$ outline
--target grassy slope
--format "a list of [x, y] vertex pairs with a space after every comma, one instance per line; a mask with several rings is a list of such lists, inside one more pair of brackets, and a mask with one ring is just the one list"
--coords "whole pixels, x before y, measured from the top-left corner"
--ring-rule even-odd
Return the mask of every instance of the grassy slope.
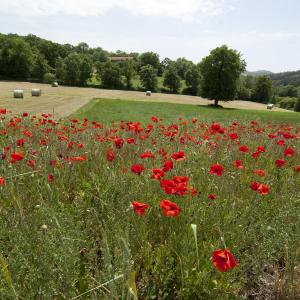
[[263, 111], [253, 110], [223, 109], [216, 109], [212, 107], [181, 104], [160, 103], [142, 102], [119, 100], [95, 99], [75, 113], [73, 117], [86, 117], [92, 120], [97, 120], [107, 124], [112, 121], [124, 119], [125, 121], [136, 120], [143, 122], [147, 122], [151, 116], [155, 115], [169, 121], [176, 121], [180, 117], [186, 118], [197, 117], [206, 121], [231, 121], [235, 120], [242, 121], [253, 120], [270, 121], [276, 123], [283, 122], [296, 124], [300, 124], [300, 118], [299, 114], [295, 114], [280, 112]]

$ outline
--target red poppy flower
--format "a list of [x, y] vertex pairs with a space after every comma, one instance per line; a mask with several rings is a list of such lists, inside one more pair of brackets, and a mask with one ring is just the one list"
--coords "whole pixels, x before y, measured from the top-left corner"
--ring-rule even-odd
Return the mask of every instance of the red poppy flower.
[[163, 148], [162, 148], [157, 152], [160, 154], [165, 158], [167, 157], [167, 153], [165, 149]]
[[151, 158], [155, 158], [154, 154], [150, 152], [145, 152], [141, 154], [140, 157], [142, 159]]
[[50, 166], [56, 167], [57, 163], [57, 161], [55, 160], [50, 160], [49, 162]]
[[223, 170], [224, 170], [223, 167], [219, 164], [215, 164], [211, 166], [210, 173], [217, 176], [222, 176]]
[[266, 174], [266, 172], [265, 171], [260, 169], [257, 169], [252, 172], [260, 177], [264, 177]]
[[135, 213], [141, 216], [142, 216], [146, 213], [145, 212], [148, 208], [149, 207], [148, 204], [143, 203], [135, 201], [131, 203], [131, 204], [133, 208]]
[[257, 151], [262, 153], [265, 152], [265, 147], [261, 146], [257, 146]]
[[180, 151], [172, 154], [172, 158], [176, 161], [181, 161], [185, 159], [185, 155], [184, 151]]
[[286, 163], [286, 161], [282, 159], [277, 159], [275, 162], [276, 166], [279, 168], [283, 167]]
[[232, 269], [237, 267], [237, 263], [234, 257], [231, 252], [227, 249], [221, 250], [223, 249], [217, 249], [219, 250], [215, 250], [212, 254], [212, 262], [213, 264], [219, 272], [222, 272], [231, 271]]
[[165, 174], [165, 172], [161, 169], [152, 169], [152, 173], [153, 173], [151, 178], [153, 179], [160, 180]]
[[293, 148], [286, 148], [284, 151], [284, 156], [289, 157], [293, 157], [295, 152]]
[[115, 142], [115, 146], [119, 149], [121, 149], [123, 147], [124, 141], [122, 138], [118, 138], [113, 142]]
[[199, 193], [197, 189], [193, 188], [192, 189], [191, 187], [190, 192], [193, 197], [198, 195]]
[[151, 119], [153, 122], [157, 123], [159, 121], [157, 117], [156, 116], [152, 116]]
[[114, 150], [110, 148], [109, 150], [108, 148], [107, 155], [107, 160], [109, 161], [113, 161], [115, 159], [115, 155], [113, 151]]
[[238, 137], [237, 133], [232, 133], [230, 134], [229, 135], [230, 139], [233, 140], [238, 139]]
[[40, 139], [39, 144], [42, 145], [46, 146], [47, 145], [47, 141], [44, 139]]
[[131, 144], [135, 142], [135, 139], [133, 138], [128, 138], [127, 141], [128, 144]]
[[7, 111], [6, 109], [0, 109], [0, 114], [4, 115], [8, 112]]
[[33, 160], [28, 160], [27, 165], [33, 169], [35, 168], [36, 164], [37, 163]]
[[239, 149], [239, 151], [242, 152], [246, 153], [250, 151], [250, 149], [245, 145], [241, 146]]
[[300, 165], [296, 165], [298, 166], [294, 166], [296, 167], [294, 168], [296, 172], [300, 172]]
[[166, 161], [163, 166], [163, 171], [166, 172], [167, 172], [173, 169], [173, 162], [171, 161]]
[[250, 188], [255, 191], [257, 191], [259, 187], [259, 183], [255, 181], [250, 184]]
[[213, 200], [214, 200], [218, 197], [214, 194], [209, 194], [208, 197], [208, 199]]
[[73, 149], [74, 143], [75, 142], [70, 141], [67, 146], [68, 149]]
[[286, 144], [284, 140], [278, 140], [277, 143], [277, 145], [282, 146], [284, 146]]
[[143, 170], [145, 170], [144, 166], [143, 166], [139, 164], [136, 164], [131, 167], [131, 171], [139, 175], [140, 175]]
[[257, 190], [259, 194], [264, 195], [268, 195], [269, 193], [269, 187], [265, 184], [260, 184]]
[[82, 155], [84, 156], [67, 157], [66, 160], [69, 162], [79, 162], [86, 161], [86, 156]]
[[243, 169], [244, 167], [241, 160], [237, 160], [234, 162], [234, 166], [239, 169]]
[[23, 138], [18, 140], [17, 141], [17, 146], [19, 147], [23, 147], [25, 143], [25, 139]]
[[223, 134], [224, 133], [224, 129], [221, 127], [219, 123], [213, 123], [211, 126], [211, 132], [214, 133], [219, 133]]
[[14, 163], [18, 161], [21, 161], [23, 159], [24, 155], [24, 154], [17, 152], [15, 152], [11, 154], [10, 162], [13, 164]]
[[261, 152], [257, 151], [255, 152], [251, 155], [253, 158], [258, 158], [260, 156]]
[[180, 209], [177, 205], [177, 204], [168, 200], [163, 199], [160, 203], [160, 206], [163, 210], [163, 215], [169, 217], [177, 217], [180, 213]]
[[1, 175], [0, 177], [0, 186], [3, 186], [5, 184], [5, 180]]
[[48, 176], [48, 182], [53, 182], [54, 180], [54, 175], [49, 173]]

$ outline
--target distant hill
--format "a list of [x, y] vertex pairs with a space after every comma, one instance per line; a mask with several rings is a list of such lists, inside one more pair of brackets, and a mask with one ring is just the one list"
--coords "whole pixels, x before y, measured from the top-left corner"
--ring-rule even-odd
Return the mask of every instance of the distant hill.
[[294, 71], [278, 73], [273, 73], [269, 75], [270, 79], [274, 82], [275, 85], [284, 85], [282, 86], [291, 85], [296, 87], [300, 86], [300, 70], [296, 71]]
[[246, 75], [250, 75], [255, 77], [260, 76], [269, 75], [274, 74], [270, 71], [264, 70], [260, 70], [256, 71], [252, 71], [254, 72], [248, 71], [245, 72]]
[[274, 85], [277, 86], [285, 86], [289, 85], [293, 86], [298, 87], [300, 86], [300, 70], [296, 71], [290, 71], [278, 73], [274, 73], [270, 71], [264, 70], [258, 70], [260, 71], [256, 71], [250, 72], [252, 71], [247, 71], [246, 70], [245, 75], [250, 75], [254, 77], [263, 76], [267, 76], [272, 80]]

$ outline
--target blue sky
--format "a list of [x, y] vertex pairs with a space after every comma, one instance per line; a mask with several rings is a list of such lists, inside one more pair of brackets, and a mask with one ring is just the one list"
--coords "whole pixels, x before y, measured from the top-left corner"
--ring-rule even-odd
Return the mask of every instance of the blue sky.
[[291, 70], [300, 70], [300, 0], [294, 0], [148, 0], [53, 0], [49, 1], [41, 0], [1, 0], [0, 9], [0, 33], [16, 33], [24, 35], [30, 33], [58, 42], [76, 44], [83, 41], [94, 47], [99, 46], [107, 50], [114, 51], [119, 49], [132, 52], [154, 51], [159, 53], [161, 59], [168, 57], [174, 59], [183, 56], [198, 63], [204, 56], [208, 55], [210, 50], [220, 45], [225, 44], [240, 51], [247, 63], [247, 69], [252, 71], [264, 69], [276, 72]]

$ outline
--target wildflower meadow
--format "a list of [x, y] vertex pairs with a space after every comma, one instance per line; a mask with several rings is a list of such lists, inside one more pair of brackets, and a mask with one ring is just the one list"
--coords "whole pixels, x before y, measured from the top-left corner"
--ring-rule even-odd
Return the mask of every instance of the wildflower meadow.
[[295, 124], [253, 120], [220, 122], [208, 121], [198, 116], [179, 118], [172, 122], [161, 117], [157, 114], [142, 122], [138, 119], [120, 120], [107, 124], [85, 118], [56, 119], [51, 114], [33, 115], [26, 113], [14, 115], [5, 109], [0, 109], [0, 193], [1, 197], [0, 214], [0, 299], [299, 299], [300, 295], [300, 178], [299, 141], [300, 127]]

